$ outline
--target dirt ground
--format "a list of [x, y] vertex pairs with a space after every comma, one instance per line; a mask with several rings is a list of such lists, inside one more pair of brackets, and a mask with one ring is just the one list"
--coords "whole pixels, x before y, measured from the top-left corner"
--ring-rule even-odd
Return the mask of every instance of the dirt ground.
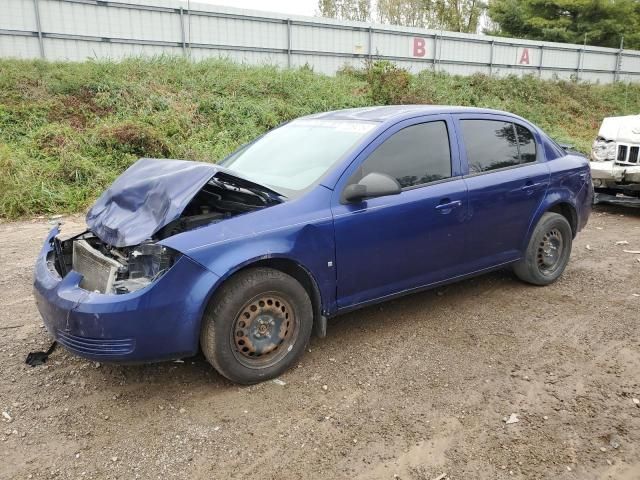
[[[299, 366], [281, 377], [285, 385], [272, 382], [241, 388], [220, 377], [201, 357], [170, 363], [139, 366], [116, 366], [85, 361], [58, 349], [45, 366], [32, 368], [23, 363], [28, 351], [46, 349], [50, 341], [31, 297], [32, 264], [50, 224], [47, 219], [0, 224], [0, 407], [11, 419], [0, 417], [0, 479], [54, 478], [129, 478], [396, 479], [432, 480], [446, 473], [448, 479], [552, 478], [583, 479], [640, 479], [640, 409], [632, 400], [640, 397], [640, 256], [622, 250], [640, 250], [640, 212], [600, 206], [575, 243], [569, 268], [559, 282], [545, 289], [524, 285], [506, 270], [356, 312], [330, 321], [327, 339], [313, 339]], [[504, 423], [511, 414], [517, 414], [518, 423]], [[80, 221], [71, 217], [65, 227]]]

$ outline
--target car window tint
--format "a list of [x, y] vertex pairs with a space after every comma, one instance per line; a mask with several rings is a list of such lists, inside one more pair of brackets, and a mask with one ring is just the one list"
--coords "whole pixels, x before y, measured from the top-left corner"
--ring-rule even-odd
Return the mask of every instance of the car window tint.
[[449, 139], [447, 127], [443, 120], [410, 126], [403, 129], [393, 135], [382, 144], [366, 159], [359, 172], [356, 181], [373, 172], [388, 174], [396, 179], [403, 188], [414, 186], [451, 177], [452, 173]]
[[513, 124], [509, 122], [486, 120], [464, 120], [461, 121], [469, 168], [469, 173], [479, 173], [491, 170], [518, 165], [520, 160], [515, 130]]
[[516, 124], [515, 126], [517, 134], [520, 151], [521, 163], [527, 163], [536, 161], [536, 143], [533, 135], [531, 131], [524, 127]]

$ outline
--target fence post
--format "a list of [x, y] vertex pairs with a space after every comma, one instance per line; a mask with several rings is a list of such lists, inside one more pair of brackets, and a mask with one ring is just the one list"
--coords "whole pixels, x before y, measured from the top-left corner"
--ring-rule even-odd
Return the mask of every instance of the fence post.
[[441, 60], [442, 46], [444, 42], [444, 37], [443, 32], [441, 29], [440, 35], [440, 39], [438, 51], [437, 55], [438, 57], [438, 64], [442, 63], [441, 62]]
[[42, 59], [45, 59], [45, 53], [44, 48], [42, 31], [38, 0], [33, 0], [34, 5], [35, 17], [37, 29], [39, 44], [40, 55]]
[[490, 77], [492, 76], [494, 57], [494, 53], [495, 41], [491, 39], [490, 46], [490, 51], [489, 70], [489, 75]]
[[191, 40], [191, 35], [192, 31], [191, 24], [191, 7], [190, 0], [187, 0], [187, 26], [188, 28], [186, 37], [188, 52], [188, 56], [190, 60], [192, 59]]
[[438, 49], [438, 34], [437, 31], [434, 35], [434, 41], [433, 58], [432, 65], [434, 73], [436, 70], [437, 53]]
[[622, 56], [624, 45], [624, 36], [622, 36], [619, 50], [616, 61], [616, 65], [614, 75], [614, 82], [618, 82], [619, 81], [621, 65], [622, 61]]
[[578, 59], [576, 69], [576, 81], [579, 81], [580, 77], [580, 68], [583, 54], [584, 50], [582, 49], [578, 49], [577, 51], [578, 55]]
[[181, 34], [182, 52], [185, 57], [186, 55], [186, 37], [185, 33], [184, 16], [184, 10], [181, 6], [179, 11], [180, 17], [180, 24]]
[[542, 45], [540, 45], [540, 55], [538, 69], [538, 74], [539, 78], [541, 78], [543, 66], [543, 60], [544, 50], [544, 46]]
[[291, 55], [292, 45], [292, 22], [290, 18], [288, 18], [286, 22], [287, 28], [287, 68], [291, 68], [291, 59], [292, 53]]
[[368, 30], [368, 56], [370, 63], [373, 57], [373, 29], [371, 25], [369, 25]]

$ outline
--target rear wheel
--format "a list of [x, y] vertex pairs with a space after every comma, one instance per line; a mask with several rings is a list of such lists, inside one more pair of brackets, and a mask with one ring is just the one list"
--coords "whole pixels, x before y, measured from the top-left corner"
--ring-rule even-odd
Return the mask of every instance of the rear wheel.
[[514, 271], [521, 280], [536, 285], [547, 285], [556, 281], [562, 274], [569, 260], [572, 246], [572, 232], [571, 227], [565, 217], [557, 213], [547, 212], [541, 218], [533, 232], [523, 259], [514, 265]]
[[201, 346], [206, 357], [219, 373], [237, 383], [252, 384], [278, 376], [287, 369], [300, 357], [308, 343], [312, 329], [313, 317], [311, 302], [305, 289], [292, 277], [282, 272], [267, 268], [256, 268], [240, 272], [223, 285], [211, 301], [204, 316], [201, 337]]

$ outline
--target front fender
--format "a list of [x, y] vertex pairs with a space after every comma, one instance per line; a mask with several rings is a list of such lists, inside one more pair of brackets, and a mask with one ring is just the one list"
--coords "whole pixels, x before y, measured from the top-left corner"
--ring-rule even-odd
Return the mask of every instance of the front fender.
[[293, 261], [309, 273], [316, 285], [320, 294], [322, 311], [330, 314], [335, 311], [335, 285], [336, 279], [334, 254], [333, 221], [329, 218], [310, 223], [290, 226], [194, 250], [187, 252], [190, 257], [221, 278], [213, 287], [211, 294], [227, 279], [239, 270], [259, 261], [276, 258]]

